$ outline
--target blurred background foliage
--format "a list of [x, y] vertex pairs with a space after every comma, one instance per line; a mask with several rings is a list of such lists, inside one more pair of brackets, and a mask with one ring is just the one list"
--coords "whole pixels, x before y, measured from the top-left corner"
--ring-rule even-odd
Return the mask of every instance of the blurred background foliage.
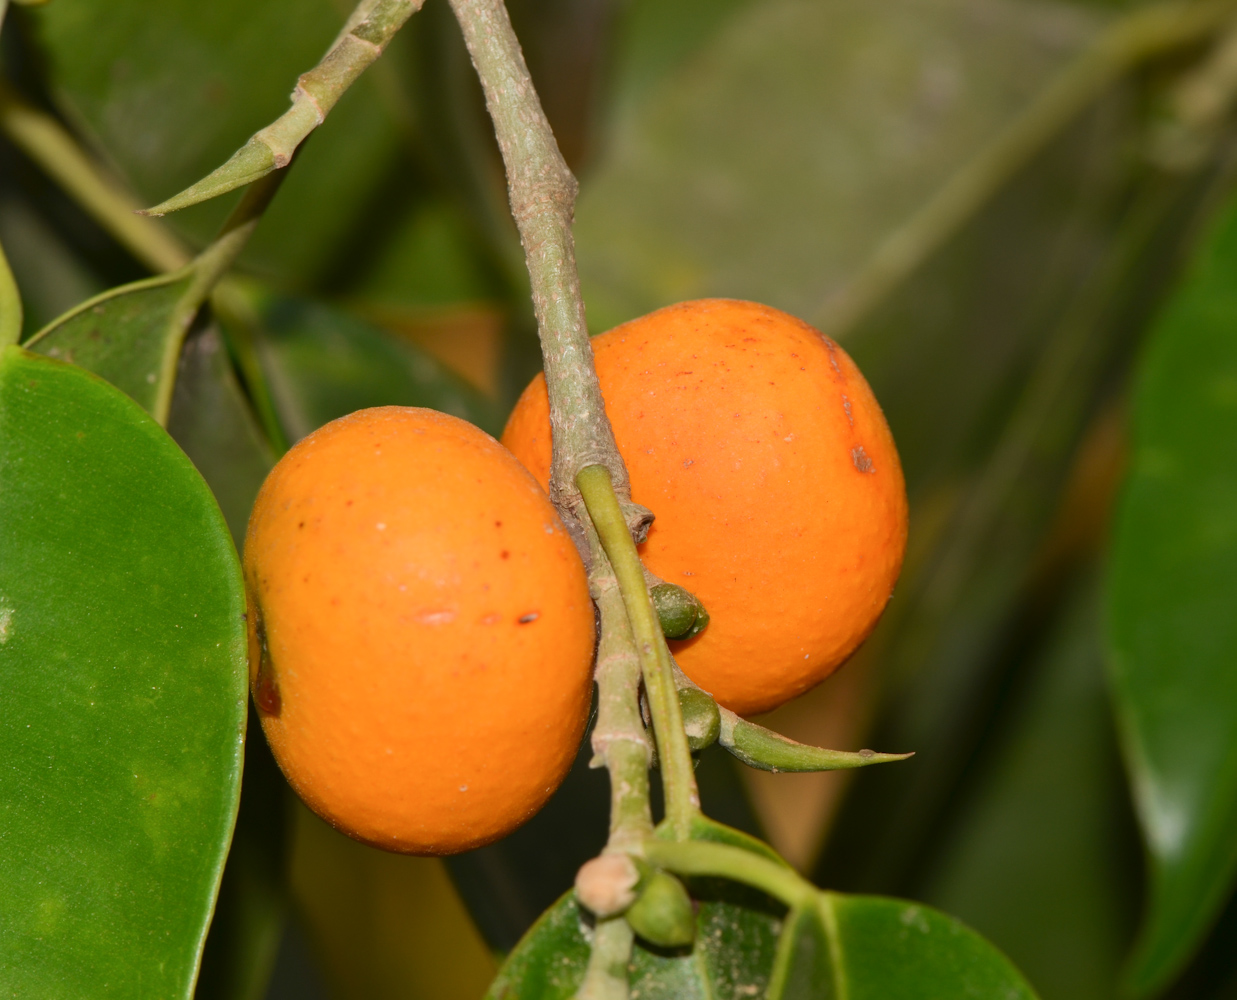
[[[1191, 30], [1157, 28], [1155, 5], [1027, 0], [510, 0], [511, 15], [559, 142], [582, 183], [575, 233], [593, 332], [676, 300], [713, 295], [757, 299], [801, 316], [841, 340], [871, 381], [900, 445], [913, 511], [907, 568], [879, 630], [839, 676], [764, 720], [799, 740], [847, 749], [916, 750], [913, 763], [854, 774], [778, 775], [742, 770], [717, 749], [703, 753], [698, 772], [708, 813], [766, 838], [824, 887], [923, 899], [963, 919], [1004, 949], [1048, 1000], [1101, 1000], [1130, 993], [1208, 1000], [1237, 996], [1237, 645], [1230, 620], [1237, 593], [1237, 249], [1224, 208], [1232, 184], [1237, 73], [1229, 3], [1181, 3]], [[523, 264], [480, 91], [446, 3], [430, 0], [306, 145], [241, 261], [242, 276], [184, 349], [169, 428], [214, 488], [239, 543], [252, 495], [283, 443], [360, 406], [394, 403], [439, 407], [495, 432], [539, 362]], [[343, 0], [110, 0], [105, 5], [58, 1], [12, 11], [0, 41], [0, 234], [25, 302], [27, 335], [89, 296], [162, 266], [98, 212], [23, 122], [59, 123], [113, 188], [151, 205], [200, 178], [284, 108], [294, 78], [318, 59], [349, 10]], [[295, 803], [259, 737], [249, 741], [241, 813], [197, 994], [205, 998], [478, 998], [512, 944], [605, 841], [607, 778], [581, 760], [545, 811], [502, 843], [446, 861], [385, 856], [335, 834]], [[170, 257], [208, 242], [235, 198], [223, 198], [165, 219]], [[1110, 512], [1126, 481], [1115, 535]]]

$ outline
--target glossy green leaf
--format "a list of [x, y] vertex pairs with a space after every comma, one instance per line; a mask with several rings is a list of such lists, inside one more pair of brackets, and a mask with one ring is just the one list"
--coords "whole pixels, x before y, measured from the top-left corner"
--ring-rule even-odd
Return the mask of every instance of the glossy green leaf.
[[1109, 588], [1111, 678], [1137, 809], [1152, 863], [1150, 902], [1140, 944], [1128, 973], [1132, 989], [1148, 994], [1170, 980], [1193, 952], [1232, 889], [1237, 867], [1237, 614], [1237, 387], [1237, 285], [1237, 206], [1230, 204], [1157, 324], [1140, 365], [1134, 400], [1131, 467], [1115, 526]]
[[266, 995], [289, 909], [287, 882], [290, 790], [260, 733], [260, 722], [254, 713], [248, 722], [255, 738], [247, 740], [240, 805], [235, 831], [221, 882], [218, 899], [202, 955], [201, 971], [194, 1000], [262, 1000]]
[[[761, 895], [720, 880], [693, 880], [693, 894], [700, 903], [696, 947], [690, 951], [654, 953], [636, 944], [631, 963], [631, 992], [643, 1000], [728, 1000], [764, 996], [772, 1000], [939, 1000], [942, 996], [1034, 1000], [1035, 993], [1006, 958], [974, 932], [933, 908], [895, 899], [822, 893], [811, 906], [787, 915]], [[588, 959], [588, 941], [582, 914], [571, 893], [566, 895], [539, 920], [508, 958], [487, 997], [496, 1000], [530, 997], [568, 1000], [581, 983]], [[776, 937], [786, 925], [789, 941], [779, 949]]]
[[272, 301], [264, 313], [266, 332], [257, 347], [279, 418], [291, 440], [296, 440], [329, 421], [362, 408], [383, 405], [423, 406], [464, 418], [497, 435], [502, 425], [496, 406], [437, 361], [408, 342], [400, 340], [341, 311], [306, 300], [285, 298]]
[[825, 893], [822, 905], [824, 925], [829, 929], [836, 998], [852, 1000], [934, 1000], [941, 997], [1000, 998], [1004, 1000], [1034, 1000], [1035, 994], [1011, 963], [996, 949], [968, 927], [930, 907], [891, 898]]
[[[285, 923], [287, 904], [285, 843], [288, 788], [261, 736], [247, 741], [239, 814], [203, 956], [195, 1000], [262, 1000]], [[274, 462], [273, 452], [259, 429], [238, 383], [217, 326], [207, 325], [193, 332], [182, 348], [167, 429], [193, 462], [216, 496], [238, 549], [242, 545], [250, 509], [261, 484]], [[253, 718], [250, 731], [260, 734], [257, 718]]]
[[196, 308], [186, 309], [186, 301], [195, 277], [191, 271], [182, 271], [115, 288], [81, 304], [34, 335], [24, 346], [35, 352], [76, 364], [98, 375], [126, 393], [160, 421], [165, 420], [173, 386], [179, 349]]
[[247, 674], [243, 592], [238, 560], [218, 506], [182, 451], [131, 399], [82, 369], [10, 347], [0, 357], [0, 697], [0, 838], [6, 846], [0, 854], [0, 990], [14, 996], [187, 997], [191, 992], [236, 812], [245, 722]]

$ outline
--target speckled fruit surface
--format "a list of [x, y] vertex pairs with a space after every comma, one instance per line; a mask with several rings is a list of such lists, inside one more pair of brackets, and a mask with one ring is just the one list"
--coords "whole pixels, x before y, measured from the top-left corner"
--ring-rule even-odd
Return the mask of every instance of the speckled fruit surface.
[[[870, 633], [891, 595], [905, 551], [907, 520], [905, 488], [897, 451], [880, 407], [856, 365], [838, 345], [798, 319], [764, 305], [716, 298], [671, 306], [617, 327], [592, 341], [606, 408], [631, 477], [633, 497], [657, 515], [641, 554], [651, 570], [697, 594], [712, 616], [708, 628], [694, 640], [669, 643], [683, 670], [722, 704], [743, 715], [767, 711], [804, 692], [834, 671]], [[548, 481], [551, 451], [545, 378], [538, 376], [520, 398], [502, 440], [544, 486]]]
[[594, 619], [581, 560], [546, 495], [508, 451], [479, 429], [459, 419], [423, 408], [383, 407], [355, 413], [328, 424], [301, 441], [278, 463], [262, 487], [251, 517], [244, 555], [251, 633], [251, 680], [267, 740], [291, 784], [310, 807], [347, 834], [386, 849], [423, 854], [455, 853], [496, 840], [534, 815], [562, 780], [575, 754], [589, 708]]

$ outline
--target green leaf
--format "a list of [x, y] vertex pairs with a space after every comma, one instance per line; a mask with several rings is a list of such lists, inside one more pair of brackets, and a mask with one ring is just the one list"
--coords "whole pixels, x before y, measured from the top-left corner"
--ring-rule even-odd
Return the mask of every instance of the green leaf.
[[822, 919], [829, 933], [835, 988], [833, 996], [841, 1000], [932, 1000], [944, 997], [999, 998], [1003, 1000], [1034, 1000], [1035, 993], [1009, 961], [982, 937], [952, 918], [929, 907], [901, 900], [871, 896], [849, 896], [826, 892], [822, 894]]
[[[867, 3], [774, 0], [739, 6], [692, 55], [643, 90], [621, 110], [611, 138], [612, 155], [587, 177], [576, 212], [580, 267], [591, 321], [600, 329], [675, 301], [718, 294], [767, 302], [810, 320], [873, 250], [1009, 120], [1092, 34], [1099, 18], [1042, 4]], [[646, 41], [655, 34], [648, 26], [632, 39], [645, 45], [620, 53], [620, 79], [638, 76], [622, 64], [659, 58]], [[664, 3], [657, 13], [673, 38], [676, 15]]]
[[218, 900], [203, 951], [201, 971], [193, 1000], [262, 1000], [266, 995], [288, 911], [287, 858], [289, 799], [292, 795], [260, 731], [259, 719], [251, 712], [250, 725], [255, 737], [246, 742], [240, 808], [219, 891]]
[[1105, 678], [1100, 590], [1097, 569], [1091, 565], [1074, 581], [1061, 585], [1059, 605], [1037, 635], [1021, 639], [1027, 657], [990, 720], [990, 739], [976, 750], [975, 759], [983, 762], [952, 801], [949, 822], [920, 885], [919, 898], [962, 919], [1000, 947], [1043, 994], [1058, 1000], [1091, 1000], [1111, 996], [1136, 926], [1141, 862], [1137, 831], [1125, 791]]
[[830, 953], [830, 934], [824, 919], [825, 908], [823, 897], [807, 905], [794, 908], [787, 915], [783, 923], [778, 951], [765, 1000], [785, 1000], [789, 998], [817, 998], [829, 1000], [838, 996], [835, 984], [833, 957]]
[[[229, 157], [251, 134], [284, 112], [298, 75], [318, 61], [343, 23], [345, 14], [332, 0], [218, 0], [207, 5], [189, 0], [168, 0], [153, 6], [143, 0], [113, 0], [105, 5], [51, 3], [32, 13], [58, 104], [107, 154], [146, 205], [193, 183]], [[342, 100], [335, 113], [308, 144], [244, 259], [280, 276], [309, 280], [339, 253], [351, 253], [357, 220], [373, 215], [373, 187], [383, 179], [398, 152], [399, 135], [372, 80], [362, 79]], [[229, 206], [226, 199], [169, 217], [172, 228], [200, 247], [212, 239]]]
[[572, 996], [582, 979], [588, 962], [589, 946], [581, 930], [581, 914], [573, 890], [563, 896], [538, 919], [508, 957], [486, 995], [486, 1000], [517, 1000], [524, 997], [537, 997], [543, 1000], [566, 1000]]
[[[736, 1000], [767, 995], [772, 1000], [930, 1000], [958, 997], [1034, 1000], [1035, 994], [1008, 960], [978, 935], [946, 915], [923, 905], [888, 898], [821, 893], [812, 905], [783, 918], [781, 908], [749, 889], [719, 880], [692, 880], [693, 895], [699, 902], [697, 945], [690, 951], [656, 953], [636, 944], [631, 963], [631, 993], [643, 1000]], [[582, 913], [570, 892], [543, 915], [508, 958], [486, 997], [490, 1000], [536, 997], [540, 1000], [570, 1000], [582, 980], [589, 954]], [[784, 926], [789, 928], [789, 943], [779, 948], [777, 936]]]
[[96, 374], [128, 394], [161, 423], [167, 419], [180, 347], [196, 309], [193, 271], [188, 269], [115, 288], [79, 305], [31, 337], [24, 346], [40, 354], [74, 363]]
[[1237, 265], [1237, 206], [1230, 203], [1181, 287], [1159, 320], [1141, 362], [1134, 399], [1131, 467], [1115, 526], [1108, 598], [1112, 685], [1138, 812], [1152, 863], [1150, 902], [1140, 943], [1129, 968], [1129, 983], [1138, 994], [1150, 994], [1173, 978], [1197, 946], [1231, 891], [1237, 868], [1237, 600], [1237, 338], [1237, 291], [1231, 278]]
[[0, 939], [4, 940], [3, 991], [17, 996], [189, 997], [237, 809], [246, 708], [246, 646], [243, 591], [237, 555], [215, 500], [180, 449], [132, 400], [84, 370], [9, 347], [0, 357], [0, 622], [0, 840]]
[[238, 547], [242, 545], [249, 514], [260, 486], [275, 461], [275, 455], [258, 426], [234, 372], [218, 328], [210, 324], [189, 338], [181, 352], [167, 426], [168, 431], [191, 459], [215, 495]]
[[278, 415], [290, 439], [297, 440], [323, 424], [361, 408], [383, 405], [426, 406], [466, 419], [493, 434], [501, 433], [501, 420], [496, 405], [410, 342], [400, 340], [343, 312], [304, 299], [274, 299], [264, 313], [266, 333], [257, 346]]

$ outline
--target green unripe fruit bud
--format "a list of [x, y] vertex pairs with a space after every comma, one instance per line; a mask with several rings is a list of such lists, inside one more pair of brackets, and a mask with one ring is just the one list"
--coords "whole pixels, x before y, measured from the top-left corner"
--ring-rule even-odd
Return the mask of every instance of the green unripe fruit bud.
[[699, 634], [710, 620], [707, 612], [697, 598], [684, 588], [671, 583], [661, 583], [651, 588], [649, 593], [665, 636], [671, 639], [687, 639]]
[[685, 947], [693, 943], [695, 932], [695, 913], [686, 889], [678, 879], [664, 872], [655, 870], [649, 874], [636, 901], [626, 912], [627, 921], [635, 933], [653, 945], [669, 948]]
[[691, 750], [700, 750], [711, 745], [718, 740], [720, 729], [720, 715], [718, 707], [712, 697], [697, 688], [684, 687], [677, 691], [688, 743]]

